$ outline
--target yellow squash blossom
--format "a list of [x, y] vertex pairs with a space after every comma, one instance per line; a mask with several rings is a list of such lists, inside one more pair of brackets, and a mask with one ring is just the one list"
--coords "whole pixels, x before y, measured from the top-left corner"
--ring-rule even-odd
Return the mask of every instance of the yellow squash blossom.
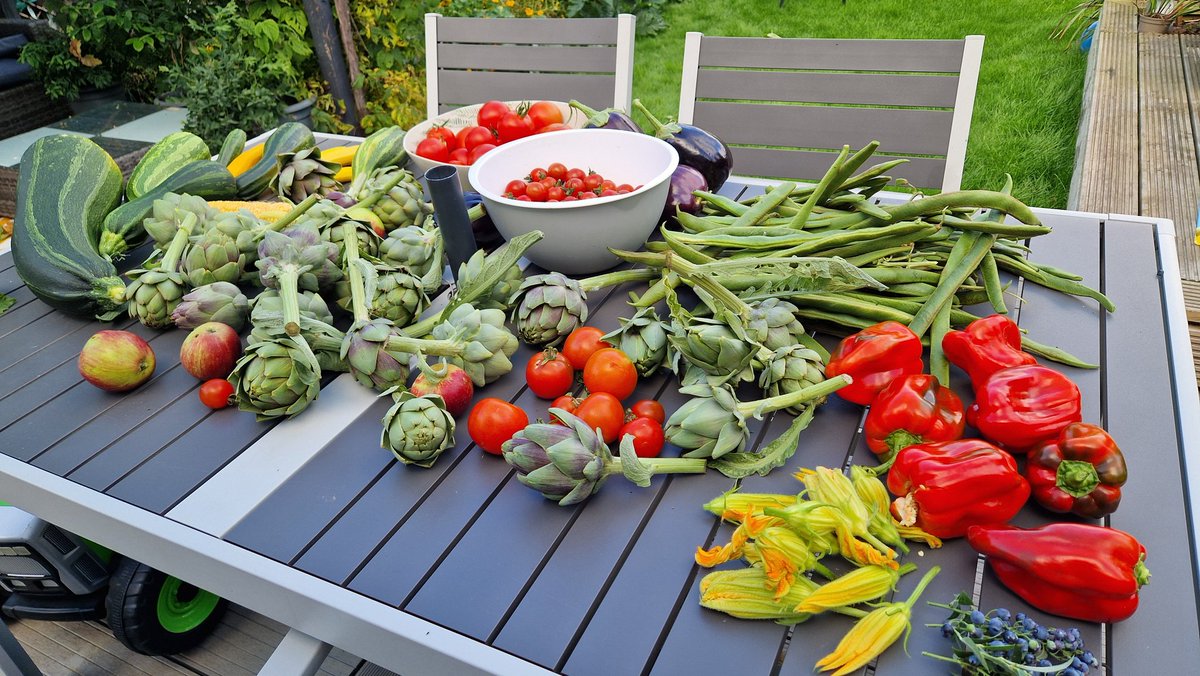
[[821, 586], [796, 607], [795, 611], [815, 614], [841, 606], [876, 601], [894, 589], [901, 575], [915, 570], [916, 566], [912, 564], [906, 564], [898, 569], [875, 565], [858, 568], [836, 579]]

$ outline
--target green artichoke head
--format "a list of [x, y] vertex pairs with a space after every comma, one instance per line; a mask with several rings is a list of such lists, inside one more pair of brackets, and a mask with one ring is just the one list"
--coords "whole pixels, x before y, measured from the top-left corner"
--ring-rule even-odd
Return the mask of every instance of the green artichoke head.
[[250, 343], [237, 363], [229, 378], [234, 387], [236, 399], [241, 410], [255, 413], [260, 421], [294, 416], [304, 410], [320, 393], [321, 366], [305, 339], [278, 331], [267, 338]]
[[724, 323], [709, 318], [693, 318], [685, 325], [668, 335], [669, 342], [683, 359], [707, 373], [713, 385], [719, 385], [727, 382], [752, 379], [751, 363], [757, 351], [757, 346], [742, 340]]
[[681, 388], [680, 392], [693, 397], [671, 415], [664, 428], [666, 440], [687, 451], [682, 457], [695, 458], [718, 458], [730, 452], [741, 452], [750, 438], [745, 416], [738, 410], [738, 402], [733, 390], [727, 385], [697, 384]]
[[341, 167], [338, 163], [326, 161], [320, 158], [320, 150], [314, 146], [295, 152], [280, 153], [277, 157], [279, 168], [274, 185], [278, 196], [297, 204], [313, 194], [325, 195], [341, 187], [334, 177]]
[[143, 227], [153, 240], [157, 249], [166, 250], [187, 213], [195, 213], [198, 219], [192, 229], [192, 233], [199, 233], [208, 229], [211, 222], [220, 216], [221, 212], [209, 206], [204, 198], [187, 194], [179, 194], [168, 192], [152, 203], [151, 213], [143, 222]]
[[247, 298], [236, 285], [226, 282], [216, 282], [197, 287], [184, 295], [172, 314], [172, 321], [177, 328], [193, 329], [211, 320], [227, 324], [239, 332], [244, 327], [249, 310]]
[[512, 317], [522, 341], [534, 345], [553, 345], [560, 342], [575, 329], [585, 324], [588, 316], [587, 296], [579, 282], [556, 272], [527, 277], [517, 289], [511, 302], [514, 306], [512, 310]]
[[509, 359], [518, 347], [518, 340], [505, 326], [503, 312], [495, 309], [479, 310], [468, 304], [463, 304], [452, 311], [448, 318], [431, 331], [430, 337], [439, 340], [452, 340], [464, 345], [461, 354], [448, 359], [467, 373], [478, 388], [492, 382], [513, 369]]
[[613, 455], [595, 430], [579, 418], [561, 409], [552, 409], [551, 414], [563, 421], [564, 425], [536, 423], [528, 425], [502, 446], [502, 456], [516, 471], [518, 480], [561, 506], [567, 506], [581, 502], [597, 491], [613, 472]]
[[409, 355], [388, 352], [385, 348], [388, 337], [394, 332], [394, 325], [386, 319], [377, 318], [362, 322], [356, 322], [347, 332], [342, 343], [340, 358], [346, 361], [351, 373], [358, 382], [364, 386], [382, 392], [405, 384], [409, 374]]
[[620, 328], [604, 336], [605, 340], [615, 345], [632, 360], [639, 374], [644, 377], [650, 376], [666, 363], [668, 356], [668, 329], [652, 306], [640, 309], [632, 318], [619, 317]]
[[193, 287], [219, 282], [237, 283], [246, 276], [248, 264], [248, 256], [239, 249], [236, 239], [213, 227], [199, 236], [193, 236], [191, 243], [185, 251], [181, 263], [181, 267], [189, 282]]
[[[824, 369], [820, 355], [813, 350], [800, 345], [791, 345], [783, 348], [776, 349], [764, 363], [759, 378], [758, 384], [769, 397], [786, 394], [820, 383], [824, 380]], [[806, 403], [797, 408], [787, 409], [797, 415], [805, 408], [821, 404], [824, 398]]]
[[277, 288], [279, 284], [279, 278], [287, 267], [299, 271], [298, 287], [302, 290], [316, 291], [331, 286], [343, 276], [337, 257], [338, 251], [336, 245], [323, 240], [316, 227], [309, 223], [292, 227], [282, 232], [266, 231], [258, 248], [258, 258], [255, 262], [263, 286]]
[[803, 325], [796, 319], [797, 307], [791, 303], [775, 298], [767, 299], [751, 304], [751, 310], [745, 327], [749, 335], [768, 349], [773, 350], [797, 344], [805, 332]]
[[441, 453], [454, 445], [455, 420], [445, 408], [444, 400], [438, 395], [431, 394], [418, 397], [405, 389], [394, 397], [395, 402], [383, 417], [382, 447], [391, 451], [401, 463], [430, 467]]

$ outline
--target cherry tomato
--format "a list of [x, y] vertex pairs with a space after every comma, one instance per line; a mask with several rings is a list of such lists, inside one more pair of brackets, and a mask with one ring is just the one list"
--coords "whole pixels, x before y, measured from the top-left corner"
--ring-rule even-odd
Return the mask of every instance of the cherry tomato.
[[631, 406], [631, 412], [635, 418], [649, 418], [655, 420], [661, 424], [665, 422], [666, 417], [664, 407], [657, 400], [640, 400]]
[[495, 149], [497, 146], [491, 143], [483, 143], [478, 145], [477, 145], [470, 151], [469, 160], [472, 164], [489, 151]]
[[489, 129], [479, 126], [468, 128], [466, 134], [460, 136], [460, 146], [469, 151], [482, 144], [490, 144], [494, 145], [497, 143], [495, 135]]
[[532, 201], [527, 194], [519, 195], [516, 199], [520, 201]]
[[548, 188], [557, 186], [558, 184], [556, 180], [552, 178], [548, 176], [540, 181], [540, 182]]
[[583, 370], [583, 383], [590, 393], [607, 392], [623, 400], [631, 394], [636, 387], [638, 378], [635, 366], [625, 353], [615, 348], [605, 348], [595, 352], [587, 361]]
[[605, 332], [595, 327], [584, 326], [576, 329], [569, 334], [560, 350], [576, 370], [582, 370], [591, 356], [600, 349], [614, 347], [602, 338]]
[[419, 156], [432, 160], [440, 162], [448, 162], [450, 158], [450, 149], [445, 140], [440, 137], [431, 137], [423, 140], [417, 145], [416, 152]]
[[507, 143], [531, 135], [534, 131], [534, 127], [528, 118], [523, 117], [511, 112], [504, 115], [497, 125], [496, 130], [499, 138], [502, 143]]
[[662, 425], [657, 421], [650, 418], [637, 418], [622, 426], [618, 434], [619, 439], [623, 440], [628, 435], [633, 436], [633, 446], [635, 453], [638, 457], [657, 457], [663, 449], [665, 437]]
[[522, 409], [501, 399], [490, 397], [479, 401], [472, 409], [468, 418], [468, 432], [473, 441], [486, 452], [499, 455], [503, 444], [528, 425], [528, 416]]
[[565, 165], [559, 162], [555, 162], [548, 165], [546, 171], [549, 176], [558, 180], [564, 180], [567, 169]]
[[564, 120], [561, 109], [555, 104], [547, 101], [539, 101], [530, 105], [526, 114], [536, 130], [552, 124], [561, 124]]
[[457, 148], [450, 152], [448, 162], [451, 164], [462, 165], [466, 165], [470, 163], [469, 152], [466, 148]]
[[547, 201], [562, 201], [566, 196], [566, 192], [560, 187], [555, 186], [547, 188]]
[[610, 189], [605, 189], [600, 192], [599, 197], [608, 197], [617, 195], [618, 193], [617, 191]]
[[573, 178], [578, 178], [581, 182], [585, 178], [587, 174], [582, 169], [576, 168], [569, 168], [565, 175], [565, 180], [569, 180]]
[[485, 103], [479, 110], [477, 114], [477, 124], [488, 129], [495, 130], [498, 124], [504, 115], [512, 112], [508, 105], [501, 101], [493, 100]]
[[526, 187], [525, 196], [535, 202], [546, 202], [548, 189], [544, 184], [535, 182], [536, 183], [529, 183]]
[[584, 184], [582, 179], [574, 177], [565, 180], [563, 185], [564, 191], [574, 194], [584, 190]]
[[617, 188], [616, 184], [612, 180], [606, 179], [602, 181], [600, 187], [604, 190], [616, 190]]
[[583, 179], [585, 187], [589, 190], [594, 190], [601, 187], [604, 180], [603, 176], [597, 173], [590, 173]]
[[539, 182], [543, 180], [549, 176], [548, 171], [540, 167], [536, 167], [529, 172], [527, 180]]
[[542, 352], [533, 355], [526, 364], [525, 376], [530, 389], [539, 397], [545, 399], [554, 399], [563, 395], [569, 391], [574, 383], [574, 369], [566, 358], [554, 348], [548, 348]]
[[571, 130], [573, 128], [568, 125], [563, 123], [554, 123], [540, 128], [535, 131], [535, 134], [549, 133], [550, 132]]
[[223, 409], [231, 403], [231, 398], [234, 393], [234, 387], [228, 380], [217, 378], [204, 382], [199, 389], [199, 397], [201, 402], [206, 406], [213, 409]]
[[427, 133], [427, 138], [442, 138], [451, 150], [455, 149], [458, 145], [457, 138], [454, 132], [445, 126], [439, 125], [434, 125]]
[[586, 190], [581, 190], [577, 195], [577, 199], [582, 200], [593, 199], [597, 197], [596, 193]]
[[617, 186], [618, 193], [622, 191], [628, 192], [633, 192], [634, 190], [633, 186], [629, 184], [621, 184]]
[[605, 442], [610, 443], [616, 440], [624, 421], [624, 411], [619, 400], [611, 394], [603, 392], [589, 394], [573, 413], [583, 420], [593, 429], [599, 428]]
[[561, 201], [565, 202], [572, 201], [578, 201], [578, 198], [573, 195], [565, 195], [567, 196], [563, 197]]
[[512, 180], [506, 186], [504, 192], [506, 195], [510, 195], [515, 198], [521, 195], [525, 194], [526, 184], [524, 181], [518, 180]]
[[[570, 413], [575, 413], [582, 400], [568, 394], [556, 398], [551, 404], [549, 408], [556, 408], [565, 410]], [[557, 416], [551, 415], [549, 420], [553, 424], [563, 425], [564, 424]]]

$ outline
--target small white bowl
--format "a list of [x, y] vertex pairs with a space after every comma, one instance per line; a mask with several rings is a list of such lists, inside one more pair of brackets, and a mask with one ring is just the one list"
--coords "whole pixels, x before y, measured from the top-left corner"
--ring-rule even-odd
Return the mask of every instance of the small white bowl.
[[[476, 125], [478, 112], [484, 103], [454, 109], [412, 127], [406, 133], [403, 139], [403, 145], [419, 172], [418, 177], [434, 167], [442, 165], [455, 166], [460, 185], [464, 191], [474, 190], [468, 181], [468, 166], [459, 166], [428, 159], [415, 154], [418, 144], [425, 139], [430, 129], [435, 125], [446, 126], [457, 134], [463, 128]], [[552, 101], [562, 111], [564, 123], [574, 128], [582, 128], [587, 121], [586, 115], [570, 107], [566, 102]], [[507, 101], [508, 106], [515, 111], [523, 102], [521, 101]]]
[[[657, 226], [667, 198], [670, 178], [680, 160], [674, 147], [650, 135], [609, 129], [581, 129], [534, 136], [505, 144], [489, 152], [468, 169], [469, 180], [482, 197], [486, 210], [506, 240], [533, 230], [541, 230], [546, 236], [526, 253], [527, 258], [543, 268], [567, 274], [587, 274], [612, 267], [620, 261], [607, 248], [639, 250]], [[526, 176], [534, 167], [544, 167], [554, 162], [595, 171], [618, 184], [642, 185], [639, 189], [626, 194], [581, 201], [541, 203], [509, 199], [501, 196], [507, 182]]]

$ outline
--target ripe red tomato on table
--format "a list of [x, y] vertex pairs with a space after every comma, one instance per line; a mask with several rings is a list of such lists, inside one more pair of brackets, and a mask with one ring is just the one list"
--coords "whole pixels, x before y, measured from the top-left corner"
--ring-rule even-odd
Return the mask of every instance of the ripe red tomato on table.
[[496, 129], [497, 125], [504, 115], [512, 112], [508, 105], [501, 101], [493, 100], [485, 103], [478, 111], [476, 120], [478, 125], [492, 130]]
[[444, 139], [440, 137], [431, 137], [422, 140], [417, 146], [416, 151], [417, 155], [432, 160], [440, 162], [448, 162], [450, 159], [450, 149]]
[[502, 143], [506, 143], [520, 139], [530, 135], [536, 130], [528, 118], [519, 115], [511, 112], [504, 115], [499, 122], [496, 128], [497, 134]]
[[489, 397], [478, 402], [472, 409], [468, 418], [468, 432], [473, 441], [481, 448], [490, 453], [499, 455], [503, 444], [528, 425], [528, 415], [520, 408], [510, 403], [494, 397]]
[[527, 363], [525, 371], [526, 380], [530, 390], [539, 397], [545, 399], [554, 399], [567, 393], [574, 383], [574, 369], [564, 356], [557, 350], [553, 348], [548, 348], [543, 351], [533, 355]]
[[552, 124], [560, 124], [564, 122], [562, 111], [556, 104], [546, 101], [539, 101], [531, 105], [526, 113], [532, 124], [534, 129], [540, 129]]
[[455, 149], [458, 145], [457, 137], [454, 132], [445, 126], [435, 125], [427, 132], [426, 138], [440, 138], [445, 141], [450, 150]]
[[619, 432], [624, 423], [624, 410], [619, 400], [611, 394], [604, 392], [595, 392], [585, 398], [573, 413], [586, 422], [591, 429], [601, 429], [601, 435], [607, 444], [617, 440]]
[[604, 332], [597, 327], [585, 326], [576, 329], [569, 334], [561, 350], [573, 367], [577, 370], [582, 370], [591, 356], [600, 349], [614, 347], [603, 339]]
[[585, 387], [592, 393], [604, 392], [609, 393], [622, 400], [632, 394], [638, 382], [636, 367], [625, 353], [615, 348], [605, 348], [595, 352], [587, 361], [583, 370], [583, 379]]
[[224, 408], [230, 404], [230, 399], [234, 393], [234, 387], [228, 380], [217, 378], [208, 380], [201, 385], [198, 392], [201, 402], [206, 406], [213, 409], [220, 409]]
[[622, 426], [618, 434], [620, 440], [624, 439], [626, 435], [632, 435], [635, 454], [640, 457], [657, 457], [662, 451], [665, 441], [665, 436], [661, 423], [649, 418], [639, 417]]
[[631, 406], [631, 412], [634, 418], [649, 418], [655, 420], [661, 424], [666, 421], [665, 410], [661, 403], [655, 400], [640, 400]]
[[[551, 403], [550, 408], [554, 408], [561, 409], [573, 414], [575, 413], [582, 400], [570, 394], [566, 394], [557, 398]], [[555, 416], [551, 415], [551, 424], [563, 424], [561, 420]]]

